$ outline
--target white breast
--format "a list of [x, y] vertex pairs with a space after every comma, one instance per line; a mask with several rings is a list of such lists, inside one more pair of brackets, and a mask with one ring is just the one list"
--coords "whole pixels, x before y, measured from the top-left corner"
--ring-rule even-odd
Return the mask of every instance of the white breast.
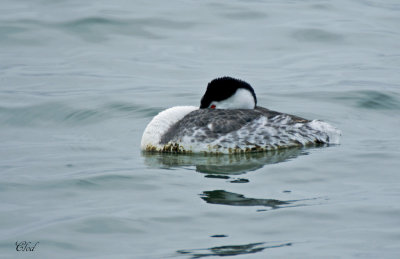
[[150, 147], [160, 148], [161, 147], [160, 143], [161, 137], [171, 126], [181, 119], [186, 115], [191, 112], [198, 109], [198, 107], [192, 106], [176, 106], [163, 111], [153, 118], [151, 122], [147, 126], [143, 134], [141, 142], [141, 149], [146, 150]]

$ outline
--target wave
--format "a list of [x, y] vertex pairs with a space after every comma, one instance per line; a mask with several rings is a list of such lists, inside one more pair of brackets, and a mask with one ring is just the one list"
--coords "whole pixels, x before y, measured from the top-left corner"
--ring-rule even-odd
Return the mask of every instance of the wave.
[[162, 108], [151, 108], [139, 105], [129, 103], [117, 102], [107, 103], [103, 105], [91, 108], [77, 108], [61, 103], [46, 103], [20, 107], [0, 107], [0, 122], [2, 125], [21, 126], [44, 125], [70, 125], [74, 126], [92, 124], [115, 118], [143, 118], [152, 117], [162, 110]]
[[108, 40], [108, 36], [119, 34], [134, 37], [140, 37], [148, 39], [161, 39], [166, 38], [169, 34], [160, 34], [157, 29], [180, 30], [192, 28], [195, 23], [184, 21], [175, 21], [170, 19], [160, 18], [144, 18], [120, 19], [97, 16], [91, 17], [84, 17], [72, 20], [53, 22], [36, 19], [22, 19], [11, 21], [3, 21], [0, 27], [0, 37], [1, 41], [15, 41], [23, 31], [25, 37], [31, 37], [33, 32], [46, 30], [59, 31], [77, 36], [84, 40], [94, 42]]

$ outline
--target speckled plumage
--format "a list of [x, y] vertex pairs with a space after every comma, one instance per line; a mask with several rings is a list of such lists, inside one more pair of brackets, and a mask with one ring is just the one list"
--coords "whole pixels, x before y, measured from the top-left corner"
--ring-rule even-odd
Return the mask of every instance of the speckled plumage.
[[161, 137], [157, 146], [150, 146], [146, 149], [150, 151], [173, 152], [181, 153], [192, 152], [229, 153], [258, 152], [289, 147], [307, 145], [326, 143], [330, 143], [329, 132], [315, 128], [314, 123], [325, 124], [333, 130], [335, 129], [325, 122], [307, 120], [299, 117], [273, 111], [260, 107], [253, 109], [232, 109], [228, 110], [222, 109], [201, 109], [195, 110], [189, 113], [170, 127]]

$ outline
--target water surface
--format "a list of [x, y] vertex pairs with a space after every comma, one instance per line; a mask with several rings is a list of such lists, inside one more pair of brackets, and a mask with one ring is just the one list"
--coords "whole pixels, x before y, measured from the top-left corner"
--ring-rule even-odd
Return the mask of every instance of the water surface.
[[[396, 1], [375, 2], [366, 0], [338, 1], [178, 1], [173, 3], [140, 1], [16, 1], [4, 0], [0, 8], [0, 239], [0, 256], [6, 258], [192, 258], [228, 256], [239, 258], [281, 257], [286, 258], [396, 258], [400, 256], [400, 116], [400, 44], [400, 4]], [[216, 77], [226, 75], [240, 78], [252, 83], [261, 106], [311, 119], [322, 119], [343, 131], [341, 145], [290, 150], [245, 156], [184, 156], [142, 154], [139, 149], [142, 132], [152, 117], [162, 110], [177, 105], [198, 105], [208, 82]], [[16, 251], [15, 242], [40, 242], [32, 252]]]

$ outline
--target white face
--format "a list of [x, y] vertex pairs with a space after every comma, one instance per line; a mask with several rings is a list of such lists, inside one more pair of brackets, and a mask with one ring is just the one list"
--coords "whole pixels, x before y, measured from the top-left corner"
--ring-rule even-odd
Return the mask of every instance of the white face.
[[215, 101], [211, 102], [209, 107], [207, 108], [220, 109], [253, 109], [255, 108], [255, 104], [254, 99], [252, 95], [249, 90], [241, 88], [239, 88], [235, 93], [235, 94], [227, 99], [220, 101]]

